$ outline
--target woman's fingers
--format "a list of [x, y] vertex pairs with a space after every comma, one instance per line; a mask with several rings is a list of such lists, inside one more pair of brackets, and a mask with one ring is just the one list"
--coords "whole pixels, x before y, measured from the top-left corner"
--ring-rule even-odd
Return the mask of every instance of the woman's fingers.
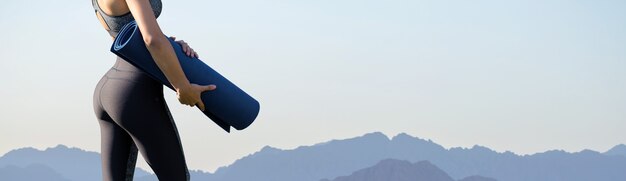
[[189, 103], [190, 101], [186, 99], [178, 97], [180, 98], [178, 99], [181, 104], [189, 106], [193, 106], [193, 104]]
[[[175, 41], [180, 44], [183, 51], [186, 55], [193, 58], [197, 58], [199, 57], [197, 53], [197, 52], [190, 47], [189, 44], [182, 40], [178, 40], [180, 41]], [[170, 37], [173, 39], [175, 39], [175, 37]]]
[[205, 110], [205, 106], [201, 100], [195, 104], [197, 105], [195, 106], [199, 106], [197, 107], [200, 108], [203, 112]]
[[188, 49], [189, 47], [187, 43], [182, 40], [178, 40], [180, 41], [175, 41], [179, 44], [180, 44], [182, 49], [185, 54], [189, 53], [188, 52]]
[[189, 55], [188, 51], [189, 53], [189, 48], [188, 44], [183, 41], [181, 41], [181, 45], [183, 49], [183, 51], [187, 56]]
[[179, 101], [180, 103], [191, 107], [194, 106], [191, 102], [192, 101], [187, 100], [189, 99], [180, 98], [179, 96]]
[[211, 91], [216, 89], [216, 85], [210, 84], [212, 85], [207, 85], [205, 86], [203, 91]]
[[[211, 91], [216, 89], [216, 85], [210, 84], [212, 85], [207, 85], [202, 87], [202, 92], [207, 91]], [[205, 110], [205, 106], [202, 101], [201, 96], [199, 100], [196, 104], [196, 106], [197, 106], [203, 111]]]
[[183, 42], [184, 51], [188, 57], [189, 55], [190, 57], [190, 49], [191, 49], [189, 45], [185, 42], [181, 40], [182, 44]]

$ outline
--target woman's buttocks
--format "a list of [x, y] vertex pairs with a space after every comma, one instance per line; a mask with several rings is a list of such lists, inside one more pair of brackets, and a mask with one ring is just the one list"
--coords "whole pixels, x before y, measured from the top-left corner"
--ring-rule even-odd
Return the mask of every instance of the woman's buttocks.
[[139, 106], [146, 103], [162, 101], [163, 99], [163, 85], [159, 82], [153, 79], [141, 70], [132, 65], [121, 58], [118, 57], [115, 63], [103, 77], [97, 85], [95, 98], [98, 97], [93, 101], [98, 101], [105, 107], [113, 107], [122, 108], [126, 106], [119, 107], [123, 105], [134, 107], [135, 106]]

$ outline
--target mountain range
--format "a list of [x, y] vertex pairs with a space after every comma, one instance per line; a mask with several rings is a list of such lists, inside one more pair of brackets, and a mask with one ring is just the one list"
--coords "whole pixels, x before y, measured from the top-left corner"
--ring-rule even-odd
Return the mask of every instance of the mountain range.
[[270, 147], [266, 147], [259, 151], [243, 158], [226, 167], [219, 168], [213, 175], [213, 180], [236, 181], [256, 180], [254, 179], [289, 181], [287, 180], [313, 181], [351, 174], [354, 171], [374, 165], [381, 160], [390, 159], [406, 160], [412, 162], [427, 160], [445, 171], [454, 179], [459, 179], [474, 175], [479, 175], [505, 181], [523, 181], [527, 180], [544, 181], [564, 180], [573, 181], [601, 180], [608, 181], [626, 181], [626, 156], [610, 155], [589, 150], [574, 153], [570, 153], [560, 150], [555, 150], [529, 155], [518, 155], [511, 152], [500, 153], [479, 145], [471, 148], [453, 148], [447, 149], [431, 141], [414, 137], [403, 133], [390, 138], [378, 131], [354, 138], [342, 140], [334, 140], [310, 146], [304, 146], [291, 150], [283, 150]]
[[[544, 181], [564, 180], [573, 181], [601, 180], [606, 181], [626, 181], [626, 145], [620, 144], [604, 153], [588, 150], [572, 153], [559, 150], [554, 150], [528, 155], [520, 155], [510, 152], [497, 152], [485, 147], [477, 146], [470, 148], [453, 148], [447, 149], [431, 141], [414, 137], [403, 133], [390, 138], [378, 131], [350, 139], [334, 140], [309, 146], [302, 146], [294, 149], [284, 150], [267, 146], [256, 152], [242, 158], [227, 166], [218, 168], [214, 173], [199, 171], [191, 171], [192, 180], [221, 181], [247, 181], [251, 180], [266, 181], [319, 181], [325, 179], [335, 181], [345, 181], [341, 178], [359, 177], [360, 173], [366, 174], [370, 170], [383, 169], [386, 164], [407, 170], [404, 174], [415, 174], [415, 171], [408, 171], [418, 168], [429, 168], [430, 171], [439, 170], [453, 180], [472, 181], [494, 180], [507, 181], [521, 181], [525, 180]], [[100, 159], [98, 153], [60, 145], [46, 150], [38, 150], [31, 148], [16, 149], [0, 157], [0, 180], [16, 180], [13, 173], [38, 173], [52, 179], [76, 181], [88, 180], [100, 180]], [[141, 169], [136, 169], [135, 180], [144, 181], [157, 180], [155, 176]], [[23, 178], [18, 180], [39, 180]]]

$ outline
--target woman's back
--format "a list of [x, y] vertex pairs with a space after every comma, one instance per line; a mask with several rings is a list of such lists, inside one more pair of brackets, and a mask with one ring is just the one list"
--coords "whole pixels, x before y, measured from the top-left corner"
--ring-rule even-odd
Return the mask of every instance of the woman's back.
[[[92, 0], [92, 5], [95, 11], [98, 18], [104, 27], [109, 33], [111, 36], [116, 37], [122, 27], [126, 24], [134, 19], [127, 6], [125, 0]], [[149, 0], [154, 14], [157, 19], [160, 15], [162, 10], [162, 4], [161, 0]]]

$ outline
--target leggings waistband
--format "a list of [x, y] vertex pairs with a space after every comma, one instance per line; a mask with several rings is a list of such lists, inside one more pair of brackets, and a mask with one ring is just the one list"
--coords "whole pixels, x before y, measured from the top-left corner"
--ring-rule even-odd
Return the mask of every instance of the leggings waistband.
[[137, 71], [141, 72], [143, 71], [139, 69], [122, 58], [118, 56], [114, 65], [112, 68], [114, 68], [120, 71]]
[[162, 84], [151, 77], [146, 73], [129, 63], [125, 60], [119, 57], [118, 56], [114, 65], [105, 75], [107, 78], [112, 79], [126, 80], [141, 83], [151, 84], [156, 86], [160, 86]]

